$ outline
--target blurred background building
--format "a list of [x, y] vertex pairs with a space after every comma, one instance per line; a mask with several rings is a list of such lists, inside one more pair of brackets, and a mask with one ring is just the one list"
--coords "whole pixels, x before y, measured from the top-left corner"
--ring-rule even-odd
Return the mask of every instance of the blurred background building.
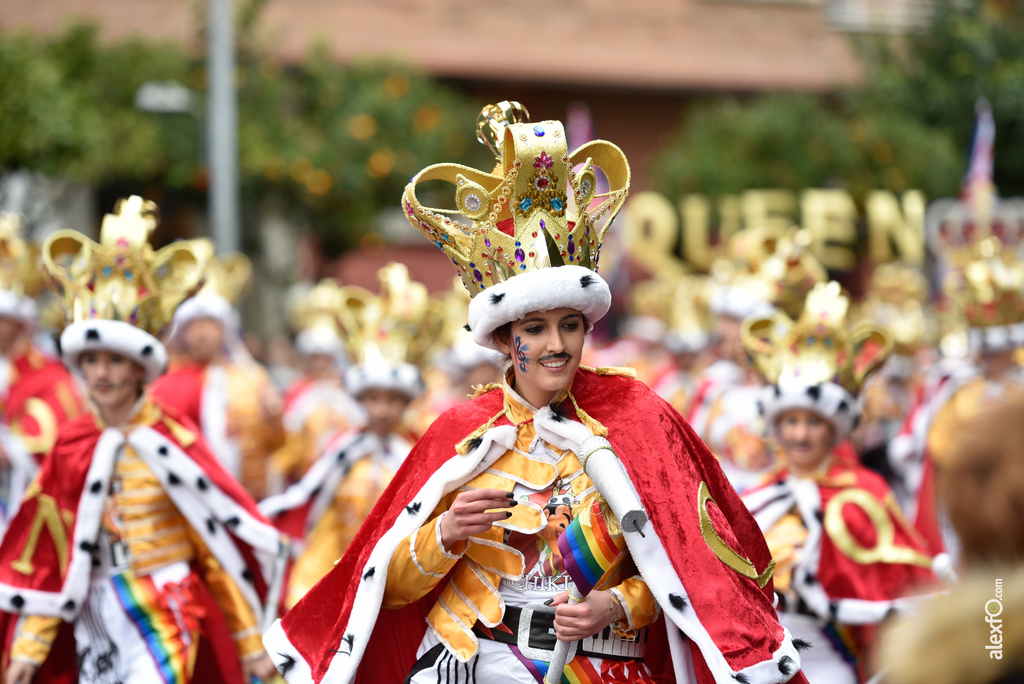
[[[654, 0], [637, 4], [611, 0], [522, 1], [497, 5], [452, 1], [236, 0], [242, 243], [260, 274], [247, 308], [249, 325], [266, 334], [284, 331], [279, 292], [296, 279], [331, 275], [365, 285], [383, 262], [396, 257], [409, 263], [415, 277], [438, 289], [449, 284], [444, 258], [411, 233], [396, 204], [409, 176], [430, 163], [452, 160], [489, 167], [489, 153], [473, 139], [473, 125], [481, 104], [510, 98], [525, 103], [535, 119], [578, 117], [576, 132], [615, 141], [633, 165], [633, 192], [652, 189], [674, 198], [692, 192], [713, 196], [756, 188], [843, 187], [860, 203], [869, 189], [922, 189], [930, 197], [955, 193], [969, 145], [976, 97], [990, 98], [1003, 144], [1012, 147], [1024, 137], [1024, 14], [1016, 0]], [[24, 212], [37, 235], [61, 225], [92, 233], [114, 198], [137, 191], [159, 202], [165, 219], [156, 243], [210, 233], [205, 206], [209, 183], [205, 157], [206, 3], [163, 0], [40, 0], [0, 4], [0, 204]], [[137, 106], [140, 87], [155, 82], [176, 84], [185, 99], [179, 110], [143, 111]], [[1006, 194], [1024, 189], [1024, 154], [996, 154], [996, 181]]]

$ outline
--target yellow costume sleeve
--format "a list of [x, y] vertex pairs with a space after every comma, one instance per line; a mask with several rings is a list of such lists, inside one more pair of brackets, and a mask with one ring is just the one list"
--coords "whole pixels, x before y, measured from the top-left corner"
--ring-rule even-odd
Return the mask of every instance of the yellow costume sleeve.
[[22, 622], [18, 629], [10, 654], [10, 661], [17, 661], [41, 665], [46, 659], [49, 653], [53, 642], [57, 635], [61, 622], [60, 618], [53, 617], [27, 616]]
[[423, 597], [440, 582], [465, 553], [467, 546], [465, 541], [458, 542], [449, 550], [445, 550], [441, 542], [440, 524], [443, 513], [411, 534], [399, 544], [389, 566], [383, 606], [389, 609], [398, 609]]
[[196, 550], [196, 559], [206, 583], [217, 604], [223, 613], [234, 640], [240, 658], [246, 660], [262, 656], [264, 652], [256, 616], [231, 577], [207, 548], [198, 534], [189, 526], [189, 533]]
[[621, 621], [616, 626], [616, 630], [627, 635], [636, 630], [651, 624], [656, 620], [660, 613], [660, 609], [645, 581], [641, 577], [637, 576], [625, 580], [617, 586], [609, 590], [623, 608], [626, 615], [624, 626]]

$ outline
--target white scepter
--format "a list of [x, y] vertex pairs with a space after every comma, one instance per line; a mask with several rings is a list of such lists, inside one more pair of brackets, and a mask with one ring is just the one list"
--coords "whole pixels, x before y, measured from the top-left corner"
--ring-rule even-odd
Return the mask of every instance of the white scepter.
[[[644, 536], [643, 531], [649, 519], [638, 496], [633, 487], [629, 486], [630, 479], [624, 467], [608, 441], [605, 437], [591, 436], [580, 444], [578, 453], [585, 473], [591, 480], [619, 523], [624, 533], [635, 533]], [[558, 639], [543, 684], [559, 684], [572, 644]], [[576, 584], [571, 582], [568, 588], [569, 600], [578, 603], [584, 600], [583, 594], [577, 589]]]

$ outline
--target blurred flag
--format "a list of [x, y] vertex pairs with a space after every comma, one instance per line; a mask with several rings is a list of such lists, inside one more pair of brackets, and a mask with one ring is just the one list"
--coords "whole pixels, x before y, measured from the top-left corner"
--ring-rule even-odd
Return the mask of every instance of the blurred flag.
[[976, 217], [987, 218], [991, 215], [991, 204], [994, 193], [993, 174], [995, 127], [990, 104], [986, 98], [980, 97], [976, 104], [976, 124], [972, 143], [968, 169], [961, 185], [961, 200], [969, 206]]

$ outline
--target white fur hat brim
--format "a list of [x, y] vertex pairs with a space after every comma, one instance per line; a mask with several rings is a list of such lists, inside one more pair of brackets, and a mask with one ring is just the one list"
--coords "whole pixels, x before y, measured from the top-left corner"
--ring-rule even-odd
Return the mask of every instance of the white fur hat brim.
[[377, 389], [393, 391], [403, 394], [411, 401], [421, 395], [424, 390], [424, 386], [418, 368], [411, 364], [406, 363], [395, 365], [384, 362], [365, 363], [352, 366], [345, 371], [345, 380], [346, 390], [357, 399], [365, 392], [372, 389]]
[[164, 373], [167, 365], [167, 352], [163, 344], [151, 334], [126, 322], [106, 319], [97, 319], [73, 323], [67, 326], [60, 337], [62, 357], [67, 367], [81, 376], [80, 358], [83, 353], [93, 351], [103, 351], [122, 355], [140, 364], [145, 370], [145, 383], [151, 383]]
[[240, 326], [239, 316], [233, 305], [224, 298], [216, 294], [208, 293], [190, 298], [181, 304], [175, 312], [173, 320], [173, 335], [177, 336], [187, 323], [200, 318], [213, 319], [219, 321], [225, 328], [225, 332], [233, 332], [238, 330]]
[[343, 342], [339, 336], [328, 329], [316, 327], [304, 330], [297, 335], [295, 342], [295, 348], [298, 353], [304, 356], [319, 355], [319, 354], [335, 356], [344, 355], [345, 351]]
[[974, 327], [968, 329], [969, 349], [971, 353], [978, 354], [985, 352], [999, 352], [1024, 346], [1024, 323], [1014, 324], [981, 328]]
[[765, 316], [771, 316], [774, 312], [774, 307], [767, 301], [748, 289], [740, 286], [727, 285], [718, 287], [713, 290], [709, 302], [709, 310], [714, 316], [734, 318], [742, 320], [754, 315]]
[[586, 318], [589, 333], [595, 323], [606, 315], [611, 305], [611, 293], [608, 285], [595, 271], [576, 265], [545, 268], [515, 276], [502, 283], [491, 286], [474, 297], [469, 304], [468, 321], [474, 339], [479, 345], [495, 350], [499, 350], [492, 337], [493, 332], [503, 325], [522, 319], [529, 313], [564, 308], [576, 309]]
[[794, 384], [785, 386], [769, 385], [762, 389], [760, 403], [763, 415], [774, 436], [778, 437], [778, 421], [782, 414], [792, 409], [804, 409], [814, 412], [830, 423], [835, 430], [837, 443], [847, 439], [858, 422], [860, 411], [857, 401], [847, 390], [834, 383], [827, 382], [813, 385]]
[[37, 308], [34, 301], [31, 298], [17, 295], [9, 290], [0, 290], [0, 317], [15, 319], [23, 323], [30, 324], [34, 322], [37, 316]]

